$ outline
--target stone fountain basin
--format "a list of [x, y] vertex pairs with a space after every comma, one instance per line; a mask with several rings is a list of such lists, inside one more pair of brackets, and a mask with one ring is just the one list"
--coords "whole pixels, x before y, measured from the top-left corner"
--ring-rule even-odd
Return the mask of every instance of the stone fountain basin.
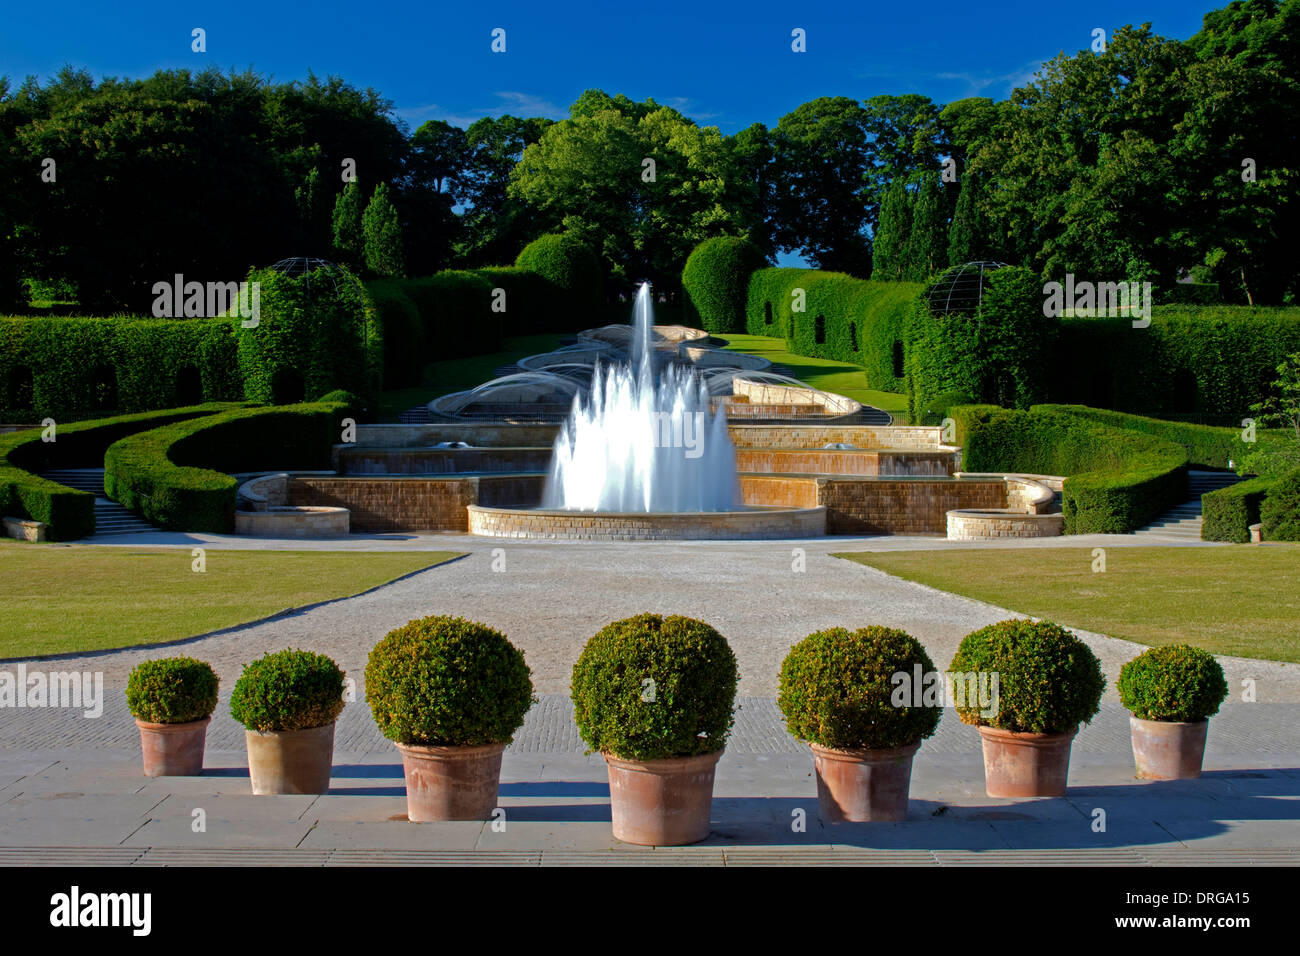
[[528, 508], [499, 508], [471, 505], [467, 509], [470, 533], [484, 536], [523, 539], [612, 540], [642, 541], [675, 540], [808, 538], [826, 534], [826, 507], [800, 508], [752, 506], [737, 511], [664, 513], [599, 512]]

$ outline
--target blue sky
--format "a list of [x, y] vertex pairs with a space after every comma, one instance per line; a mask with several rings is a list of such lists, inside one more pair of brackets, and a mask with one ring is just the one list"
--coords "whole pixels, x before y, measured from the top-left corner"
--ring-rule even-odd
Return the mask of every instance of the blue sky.
[[[732, 133], [758, 120], [773, 126], [782, 114], [817, 96], [919, 92], [941, 103], [977, 94], [1000, 98], [1029, 79], [1040, 63], [1061, 51], [1072, 53], [1090, 46], [1093, 29], [1149, 22], [1162, 35], [1184, 38], [1199, 30], [1201, 15], [1227, 0], [1102, 0], [1086, 3], [784, 2], [765, 0], [724, 3], [630, 0], [613, 3], [343, 3], [211, 3], [159, 2], [109, 4], [92, 2], [11, 4], [0, 39], [0, 72], [16, 82], [30, 73], [46, 77], [68, 63], [95, 74], [140, 77], [162, 68], [252, 68], [279, 81], [337, 73], [358, 87], [372, 86], [388, 98], [412, 128], [431, 118], [465, 125], [482, 115], [541, 115], [559, 119], [582, 90], [593, 87], [674, 106], [698, 122]], [[193, 27], [207, 30], [207, 53], [190, 51]], [[491, 30], [506, 29], [506, 53], [491, 53]], [[791, 52], [791, 30], [806, 30], [807, 53]]]

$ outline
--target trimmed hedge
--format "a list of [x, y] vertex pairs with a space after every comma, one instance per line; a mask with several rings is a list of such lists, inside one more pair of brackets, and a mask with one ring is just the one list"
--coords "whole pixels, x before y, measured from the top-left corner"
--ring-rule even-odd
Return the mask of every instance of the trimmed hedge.
[[128, 413], [244, 398], [233, 325], [230, 319], [185, 319], [0, 317], [0, 421], [38, 420], [48, 416], [64, 422], [115, 412]]
[[1272, 477], [1259, 477], [1201, 495], [1203, 517], [1201, 533], [1202, 540], [1248, 543], [1250, 539], [1249, 525], [1261, 522], [1261, 504], [1278, 479]]
[[1140, 720], [1179, 722], [1197, 722], [1206, 720], [1216, 714], [1229, 692], [1224, 672], [1216, 658], [1207, 651], [1187, 644], [1153, 647], [1123, 665], [1116, 685], [1123, 706]]
[[698, 325], [712, 334], [740, 333], [746, 329], [747, 290], [752, 272], [766, 266], [766, 259], [758, 247], [746, 238], [723, 236], [706, 240], [695, 247], [686, 262], [681, 276], [686, 322]]
[[565, 234], [554, 233], [544, 235], [525, 246], [516, 259], [515, 268], [539, 274], [559, 288], [570, 304], [571, 308], [582, 311], [599, 307], [604, 298], [604, 276], [600, 261], [594, 251], [577, 239]]
[[338, 271], [322, 268], [295, 277], [270, 269], [253, 270], [248, 281], [260, 284], [260, 313], [258, 325], [248, 328], [237, 326], [240, 371], [243, 377], [244, 397], [251, 401], [279, 404], [295, 403], [339, 388], [370, 395], [381, 386], [384, 330], [362, 283], [342, 267]]
[[208, 663], [187, 657], [175, 657], [141, 661], [129, 674], [126, 691], [129, 712], [134, 717], [145, 722], [161, 724], [177, 724], [203, 720], [214, 712], [218, 699], [219, 677]]
[[1300, 541], [1300, 468], [1274, 482], [1260, 508], [1263, 540]]
[[232, 692], [230, 703], [230, 715], [248, 729], [261, 732], [302, 730], [325, 726], [334, 722], [345, 706], [343, 695], [345, 672], [329, 657], [309, 651], [288, 649], [269, 654], [246, 665]]
[[46, 522], [47, 538], [54, 541], [76, 540], [94, 533], [94, 496], [40, 477], [35, 473], [57, 468], [100, 467], [110, 446], [126, 436], [171, 423], [212, 415], [241, 407], [237, 404], [213, 404], [148, 412], [56, 426], [55, 442], [42, 441], [43, 429], [31, 429], [0, 436], [0, 514]]
[[238, 483], [231, 473], [278, 470], [311, 470], [328, 468], [331, 449], [338, 439], [345, 405], [324, 402], [233, 411], [196, 421], [181, 422], [127, 437], [110, 446], [105, 456], [105, 485], [108, 496], [167, 530], [218, 533], [233, 532]]
[[389, 390], [419, 385], [427, 348], [424, 338], [424, 327], [419, 310], [406, 292], [406, 280], [377, 279], [368, 281], [365, 285], [381, 329], [383, 358], [383, 386]]
[[962, 468], [974, 472], [1007, 471], [1066, 476], [1061, 498], [1066, 534], [1103, 533], [1128, 533], [1148, 524], [1155, 517], [1184, 500], [1187, 492], [1187, 452], [1179, 445], [1150, 435], [1108, 427], [1071, 415], [999, 409], [965, 416], [968, 421]]
[[1154, 415], [1195, 414], [1233, 426], [1250, 415], [1249, 407], [1267, 395], [1277, 367], [1287, 355], [1300, 351], [1300, 308], [1277, 309], [1242, 306], [1176, 306], [1154, 307], [1149, 328], [1134, 329], [1129, 318], [1064, 318], [1053, 366], [1052, 401]]
[[[788, 350], [800, 355], [837, 360], [863, 366], [868, 387], [886, 391], [902, 391], [905, 385], [902, 363], [905, 315], [921, 287], [918, 283], [867, 281], [836, 272], [775, 267], [757, 270], [751, 275], [746, 298], [746, 331], [750, 334], [785, 337]], [[795, 290], [803, 289], [804, 310], [794, 313]]]

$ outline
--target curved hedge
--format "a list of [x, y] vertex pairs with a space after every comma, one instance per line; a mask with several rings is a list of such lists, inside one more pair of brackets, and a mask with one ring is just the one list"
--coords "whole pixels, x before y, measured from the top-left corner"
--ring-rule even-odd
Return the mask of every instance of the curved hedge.
[[1201, 536], [1203, 540], [1248, 543], [1250, 539], [1250, 525], [1261, 522], [1261, 505], [1278, 479], [1271, 477], [1258, 477], [1202, 495], [1202, 521]]
[[600, 262], [595, 253], [581, 241], [562, 233], [545, 234], [524, 247], [516, 259], [515, 268], [537, 273], [556, 285], [576, 308], [596, 308], [603, 300], [603, 273]]
[[25, 430], [0, 436], [0, 513], [6, 516], [37, 520], [47, 523], [46, 539], [54, 541], [75, 540], [95, 533], [94, 496], [40, 477], [36, 473], [58, 468], [99, 468], [110, 445], [129, 435], [175, 422], [207, 416], [241, 407], [237, 404], [214, 404], [170, 409], [67, 424], [56, 426], [54, 442], [44, 442], [42, 429]]
[[1274, 482], [1260, 508], [1263, 540], [1300, 541], [1300, 468]]
[[963, 457], [963, 470], [975, 472], [1006, 471], [1066, 476], [1061, 499], [1066, 534], [1129, 533], [1147, 524], [1158, 515], [1184, 500], [1187, 492], [1187, 452], [1179, 445], [1150, 435], [1108, 427], [1072, 415], [1000, 409], [969, 415]]
[[329, 466], [331, 447], [339, 440], [344, 404], [320, 403], [232, 411], [195, 421], [181, 422], [127, 437], [113, 444], [105, 454], [105, 486], [108, 496], [167, 530], [218, 533], [233, 532], [238, 482], [230, 474], [253, 471], [325, 469]]
[[[868, 387], [888, 391], [902, 391], [905, 384], [902, 368], [904, 321], [908, 308], [922, 287], [916, 283], [863, 280], [839, 273], [780, 267], [759, 269], [751, 275], [746, 298], [746, 330], [749, 334], [785, 337], [788, 350], [800, 355], [838, 360], [863, 366]], [[803, 312], [794, 312], [795, 290], [803, 290]]]
[[701, 327], [713, 334], [741, 333], [746, 329], [747, 289], [752, 273], [766, 265], [766, 259], [760, 249], [746, 238], [724, 236], [708, 239], [696, 246], [687, 259], [682, 274], [685, 313], [688, 321], [697, 320]]
[[48, 416], [62, 422], [117, 412], [128, 413], [193, 405], [206, 401], [240, 400], [243, 394], [233, 322], [229, 319], [185, 319], [0, 317], [0, 421], [38, 420]]

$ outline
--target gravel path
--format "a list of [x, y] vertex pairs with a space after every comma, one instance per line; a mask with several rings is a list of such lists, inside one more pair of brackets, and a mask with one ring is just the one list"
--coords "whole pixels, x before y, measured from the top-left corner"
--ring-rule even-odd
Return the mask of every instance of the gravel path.
[[[773, 697], [781, 660], [792, 643], [820, 627], [880, 624], [901, 627], [923, 641], [938, 667], [945, 668], [965, 633], [1012, 615], [1004, 609], [944, 593], [830, 555], [831, 551], [881, 550], [882, 540], [900, 547], [943, 547], [942, 539], [821, 539], [803, 542], [578, 543], [507, 541], [444, 535], [390, 536], [398, 547], [466, 551], [466, 556], [361, 595], [183, 643], [182, 652], [209, 661], [218, 670], [227, 694], [244, 664], [267, 651], [299, 646], [331, 655], [359, 684], [369, 650], [388, 630], [428, 614], [459, 614], [499, 628], [526, 653], [539, 694], [567, 694], [570, 671], [586, 639], [610, 621], [643, 611], [686, 614], [709, 621], [731, 642], [740, 662], [742, 696]], [[1259, 701], [1300, 702], [1300, 666], [1221, 657], [1235, 697], [1244, 678], [1255, 679]], [[108, 686], [121, 686], [137, 661], [165, 653], [152, 649], [107, 652], [60, 659], [58, 669], [103, 670]], [[1111, 687], [1123, 663], [1144, 648], [1131, 642], [1079, 632], [1100, 656]], [[166, 544], [249, 548], [249, 539], [175, 535], [141, 536], [121, 545]], [[1131, 537], [1095, 536], [1106, 545], [1131, 545]], [[795, 571], [795, 548], [806, 552], [806, 569]], [[306, 550], [306, 542], [280, 543], [279, 547]], [[1090, 535], [1070, 543], [1084, 548], [1094, 543]], [[363, 547], [366, 539], [352, 539], [348, 548]]]

